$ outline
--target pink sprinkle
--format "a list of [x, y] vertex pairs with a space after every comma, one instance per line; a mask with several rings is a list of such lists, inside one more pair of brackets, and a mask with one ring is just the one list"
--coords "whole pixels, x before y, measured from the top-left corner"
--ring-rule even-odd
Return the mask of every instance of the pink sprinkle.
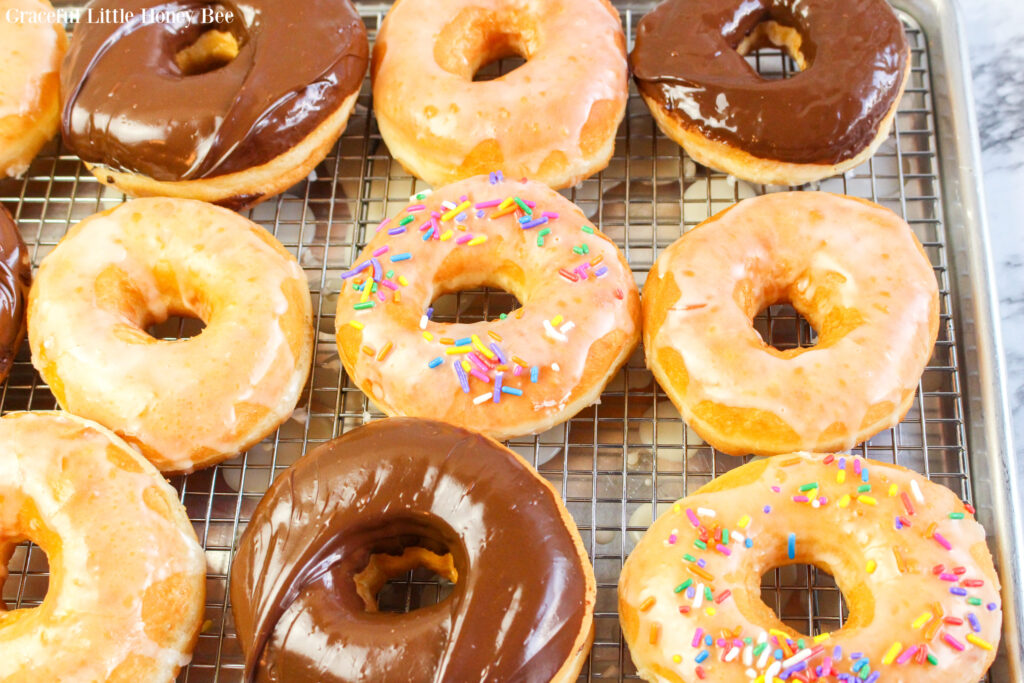
[[486, 383], [490, 383], [490, 378], [486, 375], [479, 371], [477, 368], [474, 367], [469, 370], [469, 374]]
[[477, 203], [476, 203], [474, 208], [478, 209], [482, 209], [491, 208], [500, 205], [502, 199], [495, 199]]
[[432, 226], [432, 222], [429, 220], [427, 220], [417, 229], [421, 232], [426, 230]]
[[586, 270], [587, 268], [587, 264], [580, 264], [575, 270], [580, 276], [584, 280], [588, 279]]
[[550, 220], [554, 220], [559, 218], [559, 214], [555, 212], [544, 212], [540, 215], [547, 218]]
[[828, 504], [828, 498], [825, 496], [820, 496], [818, 499], [819, 504], [823, 506]]
[[954, 574], [948, 573], [942, 573], [939, 578], [945, 581], [954, 582], [958, 581], [958, 577]]
[[480, 371], [485, 373], [489, 371], [489, 369], [475, 351], [467, 353], [467, 356], [470, 360]]
[[528, 200], [524, 200], [524, 203], [532, 209], [536, 207], [536, 203], [532, 202]]
[[430, 214], [432, 218], [439, 219], [441, 215], [439, 212], [435, 211], [431, 211], [431, 214]]
[[387, 287], [392, 290], [397, 290], [398, 286], [394, 283], [387, 279], [382, 279], [380, 282], [382, 285]]
[[674, 545], [677, 541], [677, 534], [673, 533], [669, 536], [668, 542], [670, 545]]
[[459, 201], [461, 202], [459, 203], [464, 202], [468, 199], [467, 195], [461, 195]]
[[701, 523], [699, 519], [692, 509], [688, 508], [687, 507], [686, 512], [687, 516], [691, 523], [695, 527], [700, 527]]
[[406, 208], [407, 213], [411, 213], [420, 211], [426, 208], [425, 204], [419, 204], [415, 205], [411, 205]]
[[913, 656], [919, 648], [915, 645], [908, 648], [897, 658], [896, 662], [901, 665], [906, 664]]
[[822, 666], [822, 672], [830, 672], [832, 668], [833, 661], [831, 656], [827, 656], [823, 659]]
[[934, 540], [947, 550], [951, 550], [952, 548], [951, 544], [942, 535], [937, 532], [934, 532], [933, 535]]
[[795, 502], [802, 503], [806, 503], [810, 500], [807, 496], [801, 495], [796, 495], [798, 496], [793, 496], [792, 499]]
[[520, 376], [523, 372], [523, 370], [521, 366], [517, 364], [514, 364], [513, 368], [513, 372], [512, 370], [514, 376]]
[[372, 252], [373, 257], [378, 257], [389, 251], [389, 245], [385, 245]]
[[943, 640], [949, 645], [953, 648], [958, 651], [962, 651], [966, 648], [961, 642], [947, 632], [943, 632]]
[[773, 492], [777, 493], [781, 492], [781, 491], [780, 487], [776, 486], [772, 486], [771, 489]]
[[464, 244], [469, 241], [473, 239], [473, 235], [466, 233], [456, 239], [456, 243], [460, 245]]
[[721, 544], [717, 544], [716, 549], [721, 553], [727, 556], [731, 556], [731, 550], [727, 547]]
[[692, 647], [696, 648], [700, 646], [701, 639], [703, 634], [703, 629], [700, 627], [698, 627], [694, 635], [693, 639], [691, 643]]
[[376, 229], [376, 232], [378, 232], [388, 225], [391, 221], [391, 218], [386, 218], [380, 222]]
[[854, 470], [855, 474], [860, 475], [861, 471], [862, 468], [861, 463], [859, 458], [855, 458], [854, 461]]
[[377, 295], [379, 299], [382, 303], [386, 301], [385, 293], [384, 295], [383, 291], [378, 290]]

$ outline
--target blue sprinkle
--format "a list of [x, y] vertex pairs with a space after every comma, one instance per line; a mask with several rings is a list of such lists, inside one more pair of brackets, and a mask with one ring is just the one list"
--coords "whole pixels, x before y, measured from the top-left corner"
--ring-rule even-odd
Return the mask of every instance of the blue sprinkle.
[[749, 538], [745, 538], [744, 544], [746, 548], [751, 548], [753, 545], [753, 541], [752, 539], [748, 537]]
[[851, 660], [857, 660], [863, 658], [863, 653], [859, 652], [854, 652], [850, 654]]
[[390, 258], [391, 262], [398, 262], [408, 260], [412, 258], [411, 254], [407, 252], [403, 253], [394, 255]]
[[795, 533], [790, 532], [788, 536], [787, 548], [788, 558], [791, 559], [795, 559], [796, 541], [796, 537]]
[[706, 634], [704, 640], [705, 644], [709, 647], [713, 645], [714, 643], [714, 638], [710, 634]]
[[488, 346], [495, 354], [498, 358], [501, 363], [507, 365], [509, 361], [498, 345], [494, 342], [491, 342]]
[[949, 592], [954, 595], [961, 596], [966, 596], [968, 593], [966, 589], [957, 586], [949, 589]]
[[782, 660], [784, 656], [783, 650], [779, 649], [775, 649], [773, 653], [774, 658], [777, 660]]
[[981, 626], [979, 621], [976, 615], [972, 612], [967, 614], [968, 621], [970, 622], [971, 627], [974, 632], [981, 632]]
[[531, 383], [537, 383], [539, 376], [539, 367], [535, 365], [531, 367], [530, 372], [530, 379]]
[[697, 565], [702, 568], [706, 567], [706, 560], [702, 558], [698, 560]]
[[479, 219], [484, 217], [485, 213], [485, 211], [481, 209], [476, 211], [476, 217]]
[[861, 477], [862, 481], [866, 483], [867, 482], [869, 481], [869, 474], [868, 469], [867, 467], [863, 467], [861, 473]]
[[471, 337], [464, 337], [466, 338], [461, 338], [455, 341], [455, 346], [464, 346], [471, 345], [472, 341]]
[[468, 378], [460, 363], [457, 362], [453, 364], [462, 389], [464, 393], [469, 393], [470, 389], [469, 385]]
[[845, 470], [846, 464], [846, 458], [844, 457], [840, 457], [838, 461], [838, 466], [840, 470]]
[[423, 235], [423, 241], [427, 241], [431, 239], [433, 235], [435, 229], [436, 228], [432, 227]]
[[876, 670], [866, 679], [865, 683], [876, 683], [881, 676], [881, 672]]
[[521, 225], [521, 228], [525, 230], [530, 229], [544, 224], [548, 222], [548, 217], [542, 217], [530, 221]]
[[859, 672], [863, 667], [868, 665], [868, 661], [865, 657], [857, 660], [851, 668], [855, 672]]
[[695, 662], [699, 664], [705, 661], [710, 655], [709, 650], [703, 650], [695, 657]]
[[769, 505], [765, 505], [762, 512], [766, 514], [771, 512], [771, 506]]
[[429, 368], [433, 369], [437, 367], [443, 363], [443, 358], [439, 356], [429, 361], [428, 366]]
[[523, 396], [523, 390], [514, 387], [503, 386], [501, 390], [504, 393], [516, 396]]
[[695, 596], [695, 588], [691, 585], [687, 590], [687, 598], [692, 600]]
[[455, 217], [455, 221], [460, 223], [465, 221], [467, 217], [466, 213], [462, 212], [457, 216]]
[[895, 527], [897, 530], [901, 530], [903, 526], [899, 517], [898, 515], [895, 519]]
[[342, 274], [341, 279], [347, 279], [353, 277], [367, 268], [371, 265], [371, 261], [364, 261], [363, 263], [353, 269], [346, 272]]
[[431, 318], [434, 311], [433, 307], [428, 307], [427, 311], [426, 312], [426, 316], [429, 320]]
[[504, 181], [504, 177], [502, 172], [503, 171], [499, 170], [495, 172], [495, 176], [498, 182], [502, 182]]
[[988, 603], [986, 607], [988, 611], [995, 611], [998, 607], [997, 603], [991, 602], [989, 603]]
[[492, 399], [494, 403], [500, 403], [501, 398], [503, 377], [503, 373], [499, 372], [494, 375], [494, 387]]
[[520, 224], [522, 224], [530, 221], [532, 216], [526, 215], [523, 216], [517, 219]]
[[607, 266], [602, 264], [595, 271], [595, 277], [599, 278], [607, 274], [608, 270]]
[[400, 227], [393, 228], [387, 231], [389, 235], [397, 235], [406, 232], [406, 227], [402, 226]]
[[833, 648], [832, 659], [835, 661], [841, 661], [843, 654], [842, 647], [837, 645]]

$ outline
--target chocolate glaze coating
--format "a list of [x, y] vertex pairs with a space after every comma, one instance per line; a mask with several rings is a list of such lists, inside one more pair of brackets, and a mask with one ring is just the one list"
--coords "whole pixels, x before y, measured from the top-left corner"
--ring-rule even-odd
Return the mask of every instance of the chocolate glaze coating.
[[[315, 449], [280, 476], [263, 498], [240, 541], [231, 576], [231, 596], [237, 631], [246, 655], [246, 680], [275, 681], [548, 681], [574, 653], [579, 632], [590, 627], [586, 593], [590, 566], [583, 566], [576, 531], [566, 528], [557, 494], [518, 457], [487, 437], [440, 422], [409, 418], [390, 418], [361, 427]], [[405, 614], [369, 613], [356, 591], [353, 577], [366, 567], [373, 553], [397, 554], [413, 546], [452, 555], [459, 578], [451, 594], [439, 603]]]
[[[900, 92], [910, 51], [900, 22], [885, 0], [666, 0], [641, 20], [630, 61], [634, 77], [642, 93], [658, 102], [685, 125], [695, 127], [706, 137], [728, 144], [761, 158], [793, 163], [835, 164], [854, 157], [869, 145]], [[786, 80], [767, 80], [758, 75], [735, 49], [764, 20], [795, 28], [802, 38], [801, 50], [809, 65], [804, 71]]]
[[[85, 161], [145, 175], [163, 182], [215, 177], [252, 168], [272, 160], [302, 140], [335, 111], [344, 99], [360, 87], [368, 62], [368, 45], [365, 28], [349, 0], [223, 0], [94, 0], [86, 8], [99, 18], [105, 10], [132, 12], [134, 17], [122, 24], [83, 21], [76, 27], [62, 71], [62, 131], [65, 143]], [[219, 69], [186, 76], [175, 62], [174, 56], [212, 28], [231, 33], [240, 45], [237, 57]], [[142, 10], [187, 13], [197, 21], [176, 23], [148, 21]], [[234, 20], [215, 24], [201, 24], [203, 8], [233, 12]]]
[[7, 377], [25, 335], [25, 304], [31, 284], [31, 269], [27, 250], [15, 223], [6, 209], [0, 206], [0, 382]]

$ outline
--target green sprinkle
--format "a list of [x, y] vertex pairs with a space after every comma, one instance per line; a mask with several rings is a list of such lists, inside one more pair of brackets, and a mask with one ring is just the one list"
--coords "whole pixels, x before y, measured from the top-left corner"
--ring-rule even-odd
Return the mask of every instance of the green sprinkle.
[[594, 234], [594, 229], [589, 226], [585, 225], [581, 227], [581, 229], [584, 233], [590, 234]]
[[713, 595], [711, 590], [709, 586], [705, 585], [704, 588], [705, 599], [709, 601], [713, 599]]
[[518, 197], [514, 197], [515, 201], [522, 210], [528, 215], [532, 215], [533, 213], [531, 209]]
[[582, 249], [584, 254], [588, 254], [590, 250], [588, 245], [584, 243], [581, 246]]
[[374, 307], [375, 303], [371, 301], [361, 302], [354, 305], [354, 310], [362, 310], [369, 309]]
[[575, 254], [581, 255], [584, 253], [582, 249], [581, 248], [577, 246], [578, 247], [573, 247], [572, 250]]
[[546, 228], [546, 227], [541, 230], [540, 229], [539, 235], [543, 237], [551, 233], [550, 228]]
[[539, 235], [538, 235], [536, 243], [538, 247], [543, 247], [544, 245], [544, 237]]
[[957, 520], [961, 520], [965, 517], [964, 513], [956, 512], [949, 514], [949, 518], [952, 519]]
[[415, 200], [422, 200], [426, 198], [427, 196], [428, 195], [424, 192], [419, 192], [412, 198]]
[[393, 278], [395, 272], [394, 269], [391, 269], [386, 272], [386, 278], [390, 279]]
[[729, 533], [728, 529], [723, 528], [722, 533], [722, 544], [724, 545], [728, 545], [729, 539]]
[[414, 216], [411, 214], [409, 214], [399, 222], [399, 226], [404, 226], [410, 223], [414, 220]]
[[694, 546], [702, 550], [706, 550], [707, 549], [707, 545], [708, 544], [698, 539], [694, 541]]
[[749, 637], [742, 638], [745, 645], [750, 645], [753, 641], [753, 639]]
[[860, 669], [858, 676], [861, 680], [865, 680], [871, 672], [871, 666], [865, 666]]
[[376, 293], [378, 290], [378, 284], [375, 282], [374, 282], [371, 288], [371, 293]]
[[937, 659], [933, 654], [929, 653], [926, 658], [928, 662], [932, 665], [938, 665], [938, 661]]
[[805, 492], [819, 488], [817, 482], [812, 482], [807, 484], [802, 485], [799, 489], [800, 492]]
[[505, 320], [507, 318], [507, 314], [505, 313], [501, 313], [499, 317], [501, 320]]
[[871, 491], [871, 485], [869, 484], [863, 484], [857, 488], [857, 492], [860, 493], [866, 493]]
[[971, 597], [967, 599], [968, 603], [974, 606], [980, 606], [982, 603], [981, 599], [976, 597]]
[[683, 559], [687, 561], [692, 563], [697, 561], [695, 557], [688, 553], [683, 555]]
[[768, 645], [767, 642], [757, 644], [754, 648], [753, 653], [755, 657], [760, 655], [765, 649]]
[[675, 593], [680, 593], [688, 588], [693, 583], [693, 579], [688, 579], [677, 586], [674, 590]]

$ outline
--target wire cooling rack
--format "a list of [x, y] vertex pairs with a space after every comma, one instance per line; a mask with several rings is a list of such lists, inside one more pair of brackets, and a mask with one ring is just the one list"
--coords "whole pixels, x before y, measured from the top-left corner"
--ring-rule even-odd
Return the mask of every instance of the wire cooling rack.
[[[334, 312], [341, 276], [364, 246], [369, 227], [400, 210], [426, 184], [410, 177], [389, 155], [375, 124], [367, 81], [341, 140], [310, 178], [248, 213], [294, 253], [308, 276], [316, 319], [317, 341], [313, 371], [293, 418], [244, 456], [172, 481], [205, 549], [208, 564], [206, 622], [191, 664], [179, 675], [182, 682], [240, 681], [244, 657], [235, 636], [228, 596], [229, 569], [236, 541], [271, 480], [310, 448], [381, 415], [343, 373], [334, 342]], [[716, 453], [688, 428], [646, 369], [639, 349], [602, 395], [601, 400], [566, 423], [540, 435], [515, 439], [508, 445], [533, 464], [561, 492], [594, 563], [598, 586], [594, 647], [580, 679], [633, 679], [637, 676], [621, 637], [616, 610], [616, 585], [621, 566], [655, 513], [745, 460]], [[962, 400], [938, 172], [935, 125], [926, 38], [911, 18], [903, 17], [912, 52], [912, 71], [892, 135], [870, 161], [845, 175], [808, 187], [867, 198], [894, 210], [911, 224], [932, 262], [940, 288], [940, 337], [905, 421], [855, 449], [861, 455], [910, 467], [971, 501]], [[627, 114], [617, 134], [615, 154], [606, 171], [565, 192], [624, 252], [640, 285], [661, 251], [701, 221], [741, 199], [769, 191], [696, 166], [676, 144], [661, 134], [632, 85]], [[73, 223], [125, 200], [97, 183], [76, 157], [53, 141], [33, 163], [23, 179], [0, 181], [0, 201], [15, 215], [36, 268]], [[811, 635], [840, 628], [848, 612], [832, 577], [812, 567], [788, 566], [765, 574], [762, 597], [790, 627]], [[46, 595], [49, 571], [44, 553], [26, 541], [15, 549], [1, 595], [8, 608], [36, 607]], [[32, 367], [26, 343], [0, 393], [2, 411], [55, 409], [55, 400]], [[436, 319], [472, 321], [510, 310], [517, 305], [511, 294], [483, 290], [447, 295], [435, 303]], [[383, 609], [405, 611], [443, 598], [451, 588], [419, 569], [385, 587], [379, 598]], [[814, 331], [786, 304], [772, 306], [754, 321], [763, 338], [781, 349], [814, 344]], [[747, 58], [766, 77], [783, 78], [795, 72], [792, 62], [779, 50], [763, 49]], [[199, 321], [174, 319], [152, 330], [153, 335], [173, 339], [198, 333]], [[387, 8], [375, 6], [362, 12], [372, 40]], [[496, 77], [522, 61], [508, 60], [484, 68], [478, 78]], [[624, 10], [621, 15], [629, 36], [643, 12]]]

